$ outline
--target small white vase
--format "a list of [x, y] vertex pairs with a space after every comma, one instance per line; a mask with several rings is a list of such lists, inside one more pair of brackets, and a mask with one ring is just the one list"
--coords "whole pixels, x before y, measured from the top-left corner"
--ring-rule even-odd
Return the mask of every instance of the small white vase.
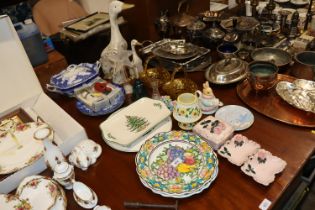
[[45, 148], [44, 149], [44, 158], [47, 165], [49, 167], [50, 167], [52, 171], [58, 163], [65, 162], [66, 160], [63, 154], [58, 146], [54, 145], [52, 141], [54, 136], [54, 131], [49, 127], [45, 127], [38, 129], [34, 134], [34, 138], [38, 140], [42, 140]]

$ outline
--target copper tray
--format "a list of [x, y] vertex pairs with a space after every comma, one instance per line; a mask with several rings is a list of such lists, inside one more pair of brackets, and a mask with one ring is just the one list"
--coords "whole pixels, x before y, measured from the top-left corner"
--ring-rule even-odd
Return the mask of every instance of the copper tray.
[[[292, 106], [285, 101], [279, 96], [274, 88], [273, 88], [267, 92], [260, 92], [256, 93], [251, 87], [247, 79], [237, 85], [237, 93], [241, 100], [249, 106], [258, 112], [273, 119], [289, 124], [298, 126], [307, 127], [315, 127], [315, 114], [313, 113], [300, 110]], [[278, 81], [284, 81], [293, 82], [296, 78], [282, 74], [278, 74]]]

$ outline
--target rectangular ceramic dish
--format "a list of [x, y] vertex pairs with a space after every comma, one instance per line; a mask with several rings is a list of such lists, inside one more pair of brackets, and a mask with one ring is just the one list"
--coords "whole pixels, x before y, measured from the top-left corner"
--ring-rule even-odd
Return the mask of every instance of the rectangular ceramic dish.
[[142, 98], [137, 101], [133, 103], [117, 113], [114, 117], [106, 120], [100, 124], [100, 128], [102, 132], [104, 137], [110, 141], [112, 141], [124, 146], [128, 146], [140, 137], [145, 134], [151, 129], [171, 114], [171, 113], [164, 103], [160, 101], [147, 98]]

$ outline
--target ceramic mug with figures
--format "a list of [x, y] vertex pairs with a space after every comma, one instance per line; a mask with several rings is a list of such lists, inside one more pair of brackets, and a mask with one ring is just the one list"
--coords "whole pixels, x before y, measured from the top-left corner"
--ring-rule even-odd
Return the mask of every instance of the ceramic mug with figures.
[[180, 95], [179, 95], [176, 102], [173, 112], [173, 116], [178, 122], [179, 127], [184, 130], [191, 130], [197, 121], [201, 118], [202, 114], [200, 108], [198, 104], [198, 100], [197, 96], [191, 93], [184, 93]]

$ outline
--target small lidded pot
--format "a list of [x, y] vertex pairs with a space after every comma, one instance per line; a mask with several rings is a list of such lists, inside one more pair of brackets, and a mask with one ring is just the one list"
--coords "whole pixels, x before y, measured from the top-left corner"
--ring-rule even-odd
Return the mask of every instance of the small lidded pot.
[[201, 110], [198, 104], [198, 98], [195, 94], [189, 93], [183, 93], [178, 96], [173, 112], [173, 116], [178, 122], [179, 127], [184, 130], [192, 130], [197, 121], [201, 118], [202, 114]]
[[265, 61], [254, 61], [249, 64], [249, 68], [248, 79], [251, 86], [256, 92], [259, 91], [268, 90], [272, 88], [273, 88], [277, 81], [277, 79], [278, 67], [273, 63]]
[[67, 189], [72, 189], [73, 185], [73, 182], [75, 178], [74, 169], [74, 167], [66, 162], [61, 162], [54, 167], [54, 172], [53, 179], [54, 179], [63, 186]]

